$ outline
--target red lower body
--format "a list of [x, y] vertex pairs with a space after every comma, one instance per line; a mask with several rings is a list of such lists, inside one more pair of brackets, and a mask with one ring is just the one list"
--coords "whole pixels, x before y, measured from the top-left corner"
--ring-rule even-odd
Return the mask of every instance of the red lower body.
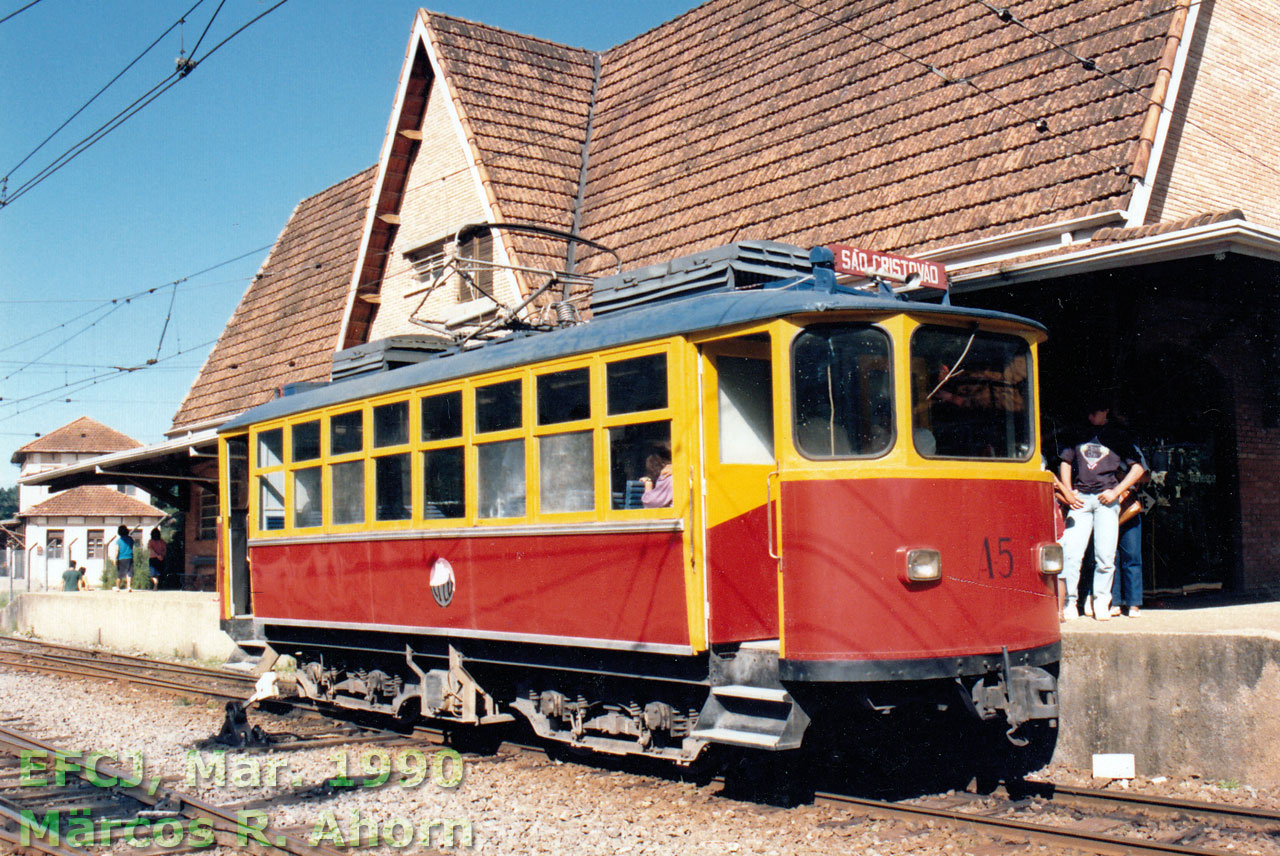
[[[250, 547], [254, 617], [312, 624], [356, 624], [543, 637], [551, 641], [582, 639], [661, 645], [689, 646], [681, 536], [680, 532], [486, 537], [471, 529], [472, 537], [333, 541]], [[447, 559], [454, 572], [452, 600], [442, 608], [433, 597], [427, 579], [438, 558]]]
[[[1039, 573], [1037, 547], [1054, 540], [1051, 487], [1038, 481], [867, 479], [838, 481], [796, 481], [783, 484], [781, 516], [785, 656], [788, 660], [811, 661], [940, 658], [1041, 647], [1060, 641], [1055, 577]], [[941, 552], [942, 579], [931, 583], [911, 583], [905, 579], [905, 550], [930, 548]]]

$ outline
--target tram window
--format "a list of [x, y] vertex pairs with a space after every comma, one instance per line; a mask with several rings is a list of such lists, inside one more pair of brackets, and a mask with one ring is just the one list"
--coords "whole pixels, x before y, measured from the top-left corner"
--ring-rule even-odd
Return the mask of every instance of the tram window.
[[293, 526], [299, 528], [322, 526], [321, 479], [321, 467], [310, 467], [292, 471], [293, 513]]
[[537, 417], [539, 426], [590, 419], [589, 369], [581, 368], [540, 375], [537, 379]]
[[408, 444], [409, 437], [408, 402], [397, 402], [373, 407], [373, 440], [376, 448]]
[[606, 365], [607, 407], [608, 414], [613, 415], [666, 408], [668, 399], [666, 355], [661, 353], [613, 362]]
[[484, 444], [477, 447], [478, 516], [482, 518], [501, 518], [524, 517], [526, 509], [525, 488], [525, 455], [523, 438], [509, 441]]
[[424, 519], [461, 518], [465, 516], [464, 450], [461, 446], [423, 451], [422, 455], [424, 478]]
[[911, 379], [913, 399], [913, 434], [917, 451], [921, 456], [1026, 460], [1031, 456], [1034, 439], [1029, 345], [1021, 337], [980, 331], [975, 328], [921, 326], [911, 338]]
[[279, 466], [283, 463], [283, 430], [278, 428], [259, 433], [258, 440], [256, 465], [258, 469], [264, 469]]
[[486, 433], [519, 428], [522, 424], [521, 389], [521, 380], [514, 380], [476, 388], [475, 392], [476, 410], [476, 432]]
[[455, 391], [422, 398], [421, 407], [422, 425], [421, 432], [423, 441], [429, 441], [458, 438], [462, 436], [462, 391]]
[[284, 528], [284, 472], [275, 472], [259, 476], [259, 529], [265, 531], [280, 530]]
[[375, 491], [375, 520], [409, 520], [412, 514], [411, 457], [407, 453], [379, 457], [375, 459], [374, 471]]
[[773, 433], [773, 399], [771, 381], [771, 361], [766, 359], [719, 356], [715, 359], [718, 379], [720, 461], [726, 463], [765, 464], [774, 462]]
[[[637, 509], [645, 507], [643, 499], [644, 487], [642, 479], [647, 477], [656, 484], [660, 479], [662, 466], [671, 462], [671, 421], [661, 421], [621, 426], [609, 429], [611, 504], [612, 509]], [[672, 503], [667, 500], [661, 504], [668, 506]]]
[[358, 410], [337, 415], [330, 418], [330, 455], [340, 455], [363, 451], [363, 412]]
[[894, 431], [891, 363], [888, 337], [884, 332], [865, 325], [833, 325], [813, 325], [796, 338], [792, 353], [793, 377], [794, 435], [798, 451], [811, 458], [874, 456], [884, 453], [892, 444]]
[[539, 444], [540, 509], [544, 513], [578, 512], [594, 510], [594, 472], [592, 431], [585, 431], [540, 437]]
[[331, 502], [331, 519], [334, 524], [364, 523], [364, 460], [357, 460], [330, 465], [332, 489]]
[[291, 429], [291, 458], [293, 462], [299, 462], [317, 459], [321, 456], [320, 439], [320, 424], [318, 420], [293, 425]]

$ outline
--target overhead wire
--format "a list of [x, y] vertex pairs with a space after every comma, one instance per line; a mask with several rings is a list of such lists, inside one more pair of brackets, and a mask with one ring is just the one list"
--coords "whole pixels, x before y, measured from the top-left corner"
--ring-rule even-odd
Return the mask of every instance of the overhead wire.
[[[1131, 93], [1138, 95], [1151, 104], [1159, 107], [1162, 113], [1174, 114], [1174, 109], [1152, 98], [1138, 88], [1098, 65], [1095, 59], [1082, 56], [1022, 20], [1007, 7], [998, 7], [985, 0], [969, 0], [987, 9], [1003, 22], [1016, 25], [1047, 44], [1054, 50], [1062, 52], [1081, 65], [1086, 71], [1095, 72], [1101, 77], [1115, 83]], [[1251, 152], [1218, 135], [1184, 113], [1182, 121], [1239, 154], [1280, 176], [1280, 168], [1263, 160]], [[1192, 0], [1189, 6], [1200, 5], [1203, 0]]]
[[[98, 301], [96, 306], [66, 321], [21, 340], [0, 347], [0, 353], [13, 349], [71, 324], [103, 308], [122, 302], [126, 303], [155, 293], [171, 285], [185, 284], [190, 280], [255, 254], [270, 249], [272, 245], [266, 245], [240, 254], [234, 257], [214, 264], [173, 281], [118, 297]], [[187, 286], [187, 289], [205, 287], [201, 286]]]
[[38, 4], [42, 0], [30, 0], [32, 1], [0, 19], [0, 24], [2, 24], [14, 17]]
[[52, 132], [12, 168], [7, 171], [4, 176], [5, 182], [32, 157], [37, 153], [51, 140], [93, 103], [126, 73], [153, 49], [176, 27], [180, 25], [182, 21], [205, 1], [198, 0], [195, 4], [181, 17], [167, 28], [146, 48], [91, 97], [66, 120]]
[[275, 4], [246, 23], [201, 56], [180, 62], [175, 70], [145, 93], [89, 135], [68, 149], [61, 155], [12, 193], [0, 199], [0, 210], [7, 207], [67, 165], [85, 151], [153, 102], [187, 76], [189, 72], [246, 29], [284, 4], [288, 0], [279, 0]]
[[0, 408], [24, 403], [43, 396], [52, 395], [58, 396], [0, 417], [0, 421], [5, 421], [27, 412], [54, 403], [65, 403], [66, 399], [58, 400], [64, 396], [100, 383], [108, 382], [119, 377], [150, 369], [159, 364], [175, 358], [213, 345], [217, 338], [180, 350], [157, 360], [148, 359], [145, 363], [131, 366], [117, 366], [108, 371], [50, 388], [15, 399], [0, 401]]

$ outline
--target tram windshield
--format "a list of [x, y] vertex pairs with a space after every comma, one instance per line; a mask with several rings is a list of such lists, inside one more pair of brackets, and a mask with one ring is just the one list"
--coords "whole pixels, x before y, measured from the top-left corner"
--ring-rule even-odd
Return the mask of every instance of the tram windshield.
[[810, 326], [795, 339], [792, 358], [795, 444], [801, 453], [812, 458], [867, 457], [883, 454], [892, 446], [894, 432], [891, 358], [889, 338], [883, 331], [868, 325], [827, 324]]
[[976, 328], [921, 326], [911, 338], [911, 367], [913, 438], [917, 452], [926, 457], [1028, 460], [1033, 450], [1033, 396], [1029, 345], [1021, 337], [980, 331]]

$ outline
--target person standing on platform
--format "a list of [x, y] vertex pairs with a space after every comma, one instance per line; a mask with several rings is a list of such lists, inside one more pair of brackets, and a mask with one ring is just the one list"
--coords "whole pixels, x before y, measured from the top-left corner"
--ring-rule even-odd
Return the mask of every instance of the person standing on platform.
[[148, 560], [151, 584], [152, 590], [159, 590], [167, 548], [167, 544], [163, 539], [158, 528], [152, 528], [147, 546], [149, 556]]
[[1067, 621], [1079, 616], [1076, 603], [1082, 560], [1092, 535], [1095, 559], [1092, 602], [1094, 616], [1099, 620], [1109, 620], [1116, 552], [1119, 534], [1120, 498], [1145, 474], [1141, 454], [1127, 432], [1108, 424], [1109, 406], [1099, 403], [1086, 408], [1087, 424], [1072, 443], [1061, 450], [1059, 472], [1068, 505], [1066, 528], [1061, 541], [1064, 553], [1063, 577], [1066, 587], [1063, 617]]
[[115, 557], [117, 577], [117, 588], [132, 592], [132, 582], [134, 551], [134, 543], [127, 527], [122, 524], [118, 526], [115, 553]]

